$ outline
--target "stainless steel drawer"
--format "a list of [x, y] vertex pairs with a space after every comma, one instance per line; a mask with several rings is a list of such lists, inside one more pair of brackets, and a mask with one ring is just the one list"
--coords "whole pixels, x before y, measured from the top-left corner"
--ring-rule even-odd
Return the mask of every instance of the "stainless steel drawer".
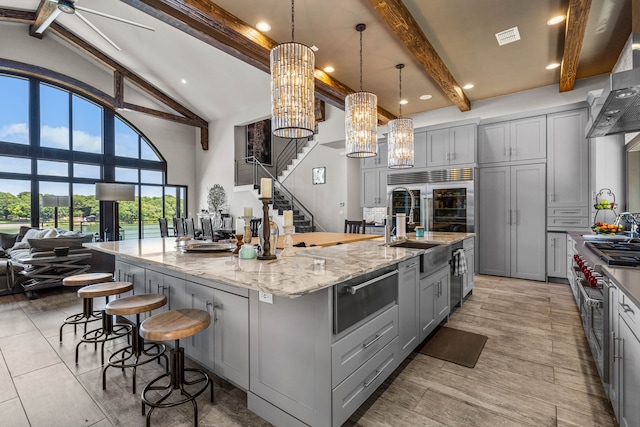
[[375, 354], [398, 335], [398, 306], [395, 305], [336, 342], [332, 346], [332, 387], [336, 386], [366, 362]]
[[547, 227], [559, 227], [564, 229], [573, 228], [588, 228], [590, 224], [589, 217], [547, 217]]
[[548, 208], [547, 215], [554, 217], [589, 217], [590, 213], [589, 212], [589, 208], [585, 207], [577, 207], [569, 208], [571, 207], [559, 208]]
[[398, 338], [395, 338], [360, 368], [333, 390], [332, 396], [333, 410], [333, 426], [341, 426], [356, 410], [382, 383], [393, 371], [397, 365], [397, 361], [399, 346]]

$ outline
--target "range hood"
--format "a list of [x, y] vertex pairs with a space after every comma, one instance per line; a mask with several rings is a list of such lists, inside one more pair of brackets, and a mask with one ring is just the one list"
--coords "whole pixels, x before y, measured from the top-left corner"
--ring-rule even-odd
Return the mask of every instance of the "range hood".
[[640, 34], [632, 33], [623, 50], [609, 79], [608, 85], [603, 90], [601, 97], [592, 105], [590, 117], [592, 123], [588, 128], [587, 137], [590, 138], [614, 134], [640, 131]]

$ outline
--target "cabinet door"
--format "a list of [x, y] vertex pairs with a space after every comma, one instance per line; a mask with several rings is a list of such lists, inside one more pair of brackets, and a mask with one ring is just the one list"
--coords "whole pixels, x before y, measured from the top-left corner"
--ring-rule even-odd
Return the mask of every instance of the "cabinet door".
[[214, 372], [245, 389], [249, 389], [249, 367], [248, 298], [243, 297], [215, 289], [213, 293], [212, 327], [214, 339]]
[[620, 426], [629, 427], [640, 425], [640, 405], [638, 405], [638, 396], [640, 396], [640, 356], [640, 342], [624, 319], [620, 317], [619, 321], [620, 345], [620, 378], [619, 401], [619, 416], [618, 418]]
[[608, 366], [604, 368], [609, 370], [609, 386], [608, 395], [615, 413], [616, 419], [620, 419], [619, 414], [619, 400], [620, 378], [620, 359], [617, 358], [619, 350], [619, 328], [618, 323], [620, 320], [618, 313], [618, 290], [615, 285], [611, 285], [608, 289], [609, 337], [609, 357]]
[[419, 280], [419, 330], [419, 338], [421, 342], [434, 330], [437, 324], [435, 318], [435, 308], [436, 284], [437, 280], [436, 281], [433, 275]]
[[414, 134], [414, 168], [425, 168], [428, 166], [427, 161], [427, 132], [420, 132]]
[[387, 181], [388, 169], [386, 167], [377, 169], [377, 176], [378, 184], [377, 188], [378, 188], [377, 202], [374, 206], [381, 207], [387, 207]]
[[479, 168], [478, 185], [478, 196], [475, 202], [479, 204], [479, 227], [478, 231], [479, 257], [479, 273], [500, 276], [510, 276], [510, 243], [511, 239], [509, 218], [510, 210], [510, 196], [511, 192], [510, 167]]
[[419, 258], [413, 258], [399, 264], [400, 273], [399, 280], [398, 298], [399, 318], [400, 355], [401, 359], [406, 358], [418, 344], [419, 340], [420, 319], [419, 315], [420, 305], [418, 288], [419, 284]]
[[437, 291], [435, 302], [436, 322], [439, 323], [449, 315], [450, 311], [450, 267], [447, 265], [438, 271], [437, 276], [437, 286], [436, 293]]
[[547, 131], [548, 147], [547, 172], [548, 207], [588, 207], [590, 203], [589, 198], [589, 143], [584, 134], [587, 118], [587, 113], [585, 109], [553, 114], [548, 116], [548, 127]]
[[478, 148], [478, 159], [479, 163], [487, 163], [504, 162], [509, 160], [510, 136], [510, 129], [509, 122], [502, 122], [493, 124], [479, 126], [478, 131], [479, 135]]
[[[183, 345], [187, 355], [211, 370], [214, 365], [214, 328], [211, 324], [209, 327], [193, 336], [183, 339]], [[199, 309], [208, 311], [211, 315], [214, 298], [212, 288], [201, 285], [191, 282], [187, 282], [185, 287], [186, 295], [186, 300], [184, 301], [189, 309]]]
[[450, 133], [450, 129], [439, 129], [441, 130], [427, 131], [427, 167], [433, 167], [448, 166], [450, 149], [449, 150]]
[[544, 281], [546, 268], [545, 248], [546, 244], [545, 225], [545, 164], [530, 164], [530, 165], [511, 166], [511, 249], [511, 277], [533, 280]]
[[566, 252], [567, 248], [566, 237], [566, 233], [547, 233], [547, 276], [550, 277], [567, 278], [567, 256]]
[[533, 117], [512, 121], [510, 125], [510, 135], [511, 139], [510, 148], [510, 160], [513, 161], [525, 160], [546, 159], [546, 116], [537, 116]]
[[459, 126], [450, 129], [450, 136], [449, 147], [450, 151], [449, 160], [449, 165], [459, 165], [473, 163], [475, 162], [476, 134], [476, 125], [471, 124], [469, 125]]
[[379, 141], [378, 146], [378, 153], [376, 157], [377, 161], [376, 166], [379, 168], [387, 168], [388, 164], [388, 147], [385, 139], [383, 143]]
[[164, 281], [165, 275], [162, 273], [147, 269], [145, 273], [146, 285], [146, 292], [154, 294], [162, 294], [167, 296], [167, 304], [151, 312], [143, 313], [140, 318], [145, 318], [168, 310], [169, 304], [169, 297], [165, 291]]
[[379, 174], [377, 169], [374, 168], [370, 169], [364, 169], [361, 173], [361, 192], [362, 198], [361, 203], [362, 207], [374, 207], [378, 205], [379, 193]]

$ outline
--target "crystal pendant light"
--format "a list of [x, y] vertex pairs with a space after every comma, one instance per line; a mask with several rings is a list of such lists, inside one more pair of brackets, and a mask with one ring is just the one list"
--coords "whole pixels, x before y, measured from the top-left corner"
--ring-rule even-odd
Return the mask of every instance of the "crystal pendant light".
[[272, 131], [275, 136], [286, 138], [306, 138], [313, 135], [315, 126], [314, 103], [314, 80], [315, 58], [313, 51], [308, 47], [302, 44], [294, 42], [294, 0], [291, 1], [291, 29], [292, 41], [279, 44], [272, 49], [270, 55], [271, 88], [272, 102]]
[[413, 120], [410, 118], [402, 118], [402, 83], [401, 72], [405, 64], [399, 64], [395, 66], [399, 71], [400, 114], [398, 118], [393, 120], [388, 123], [388, 167], [393, 169], [410, 168], [414, 166], [414, 131]]
[[358, 24], [355, 29], [360, 32], [360, 91], [346, 96], [345, 102], [346, 156], [351, 157], [360, 158], [377, 156], [377, 96], [372, 93], [362, 91], [362, 32], [366, 29], [366, 24]]

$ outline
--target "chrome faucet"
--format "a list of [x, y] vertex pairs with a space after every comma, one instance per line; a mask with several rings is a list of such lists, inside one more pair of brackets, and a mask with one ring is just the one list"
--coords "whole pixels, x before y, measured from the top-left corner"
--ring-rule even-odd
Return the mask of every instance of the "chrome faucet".
[[[407, 188], [402, 186], [397, 186], [388, 191], [387, 196], [387, 211], [385, 229], [384, 228], [385, 243], [390, 243], [398, 237], [395, 235], [393, 240], [391, 236], [390, 226], [393, 216], [391, 206], [392, 195], [395, 190], [404, 190], [408, 192], [410, 197], [411, 203], [409, 214], [409, 220], [408, 224], [412, 225], [415, 224], [413, 219], [414, 215], [415, 197], [412, 191]], [[396, 229], [397, 232], [397, 226]]]
[[629, 212], [623, 212], [619, 214], [614, 222], [615, 226], [619, 226], [621, 222], [629, 223], [632, 225], [631, 232], [634, 237], [638, 234], [638, 226], [640, 225], [637, 220], [633, 213]]

